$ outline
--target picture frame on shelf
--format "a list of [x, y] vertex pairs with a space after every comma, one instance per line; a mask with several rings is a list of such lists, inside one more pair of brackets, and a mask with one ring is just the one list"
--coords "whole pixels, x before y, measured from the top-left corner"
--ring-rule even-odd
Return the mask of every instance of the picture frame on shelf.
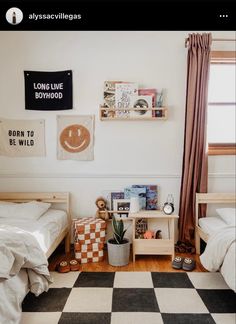
[[[127, 218], [129, 214], [130, 208], [130, 199], [114, 199], [113, 202], [113, 210], [115, 211], [119, 211], [119, 213], [114, 213], [114, 215], [118, 218]], [[123, 212], [124, 210], [124, 214]]]

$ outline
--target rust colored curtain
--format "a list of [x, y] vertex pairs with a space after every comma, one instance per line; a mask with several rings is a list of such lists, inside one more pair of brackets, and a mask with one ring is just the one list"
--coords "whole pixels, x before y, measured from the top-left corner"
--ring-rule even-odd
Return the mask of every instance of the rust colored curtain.
[[[195, 210], [195, 198], [197, 192], [207, 192], [208, 176], [207, 138], [207, 109], [208, 83], [210, 64], [210, 48], [212, 39], [211, 34], [203, 33], [205, 34], [190, 34], [188, 43], [187, 76], [186, 102], [185, 115], [185, 123], [184, 146], [182, 170], [182, 176], [180, 198], [179, 221], [179, 241], [189, 244], [194, 244]], [[200, 211], [200, 216], [204, 216], [205, 211], [203, 207]]]

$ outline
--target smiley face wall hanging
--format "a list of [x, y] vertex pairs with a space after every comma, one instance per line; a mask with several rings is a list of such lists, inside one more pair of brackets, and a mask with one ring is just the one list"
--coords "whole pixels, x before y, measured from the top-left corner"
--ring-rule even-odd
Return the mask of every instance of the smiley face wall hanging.
[[67, 126], [61, 133], [60, 136], [60, 143], [63, 148], [68, 152], [72, 153], [76, 153], [84, 151], [89, 145], [90, 143], [90, 133], [88, 129], [82, 125], [76, 124]]
[[70, 116], [63, 116], [57, 116], [58, 126], [58, 159], [61, 160], [67, 159], [80, 160], [93, 160], [94, 158], [93, 150], [94, 124], [94, 116], [90, 115]]

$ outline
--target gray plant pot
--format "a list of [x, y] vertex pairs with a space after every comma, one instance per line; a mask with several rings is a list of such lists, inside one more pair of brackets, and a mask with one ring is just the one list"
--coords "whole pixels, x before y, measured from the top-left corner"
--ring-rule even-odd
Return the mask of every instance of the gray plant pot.
[[108, 263], [113, 266], [124, 266], [128, 264], [129, 263], [130, 251], [130, 244], [129, 240], [125, 239], [126, 242], [122, 244], [116, 244], [112, 243], [113, 239], [109, 239], [107, 242], [108, 256]]

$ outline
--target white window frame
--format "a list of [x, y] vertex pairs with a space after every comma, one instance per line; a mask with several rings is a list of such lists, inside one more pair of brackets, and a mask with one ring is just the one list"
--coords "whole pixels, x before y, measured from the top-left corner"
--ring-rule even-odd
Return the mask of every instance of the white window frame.
[[[208, 143], [208, 155], [236, 155], [236, 143]], [[211, 54], [211, 64], [236, 64], [236, 52], [234, 51], [212, 51]], [[228, 102], [208, 102], [208, 106], [211, 105], [235, 105], [235, 102], [230, 103]]]

